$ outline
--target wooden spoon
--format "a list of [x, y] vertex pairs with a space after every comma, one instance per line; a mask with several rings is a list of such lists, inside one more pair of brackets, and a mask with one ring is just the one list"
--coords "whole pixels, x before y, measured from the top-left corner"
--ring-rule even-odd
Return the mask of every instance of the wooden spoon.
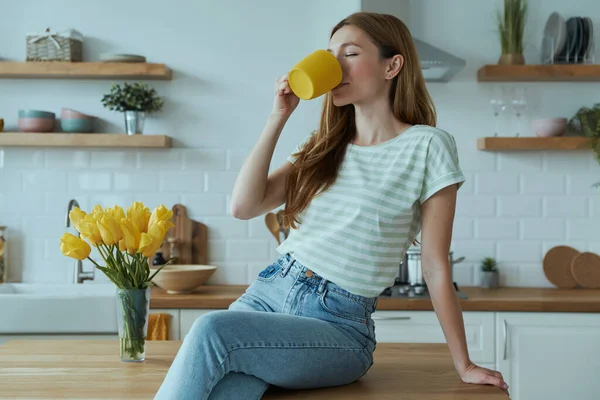
[[279, 235], [280, 229], [280, 227], [276, 214], [270, 212], [265, 215], [265, 222], [267, 227], [279, 244], [281, 244]]

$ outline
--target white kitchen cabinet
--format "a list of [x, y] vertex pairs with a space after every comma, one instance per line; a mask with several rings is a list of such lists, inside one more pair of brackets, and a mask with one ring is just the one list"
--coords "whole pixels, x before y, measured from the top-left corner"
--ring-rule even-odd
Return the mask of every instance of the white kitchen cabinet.
[[[431, 311], [377, 311], [373, 314], [377, 343], [447, 343], [435, 312]], [[476, 363], [486, 363], [493, 366], [495, 362], [494, 348], [495, 344], [494, 313], [490, 312], [463, 312], [467, 344], [471, 360]]]
[[196, 319], [205, 314], [210, 312], [219, 311], [216, 309], [181, 309], [180, 316], [180, 339], [182, 340], [189, 331], [192, 325]]
[[151, 309], [149, 314], [156, 314], [165, 313], [171, 315], [169, 326], [169, 333], [168, 340], [180, 340], [180, 309]]
[[595, 400], [600, 398], [600, 321], [600, 314], [590, 313], [513, 313], [498, 312], [496, 316], [496, 335], [497, 339], [496, 350], [497, 364], [509, 386], [512, 400], [562, 400], [566, 399]]

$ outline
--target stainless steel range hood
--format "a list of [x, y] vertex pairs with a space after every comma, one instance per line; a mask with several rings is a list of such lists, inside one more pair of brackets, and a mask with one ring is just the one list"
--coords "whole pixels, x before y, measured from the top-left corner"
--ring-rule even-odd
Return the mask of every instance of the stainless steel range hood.
[[413, 37], [418, 54], [423, 75], [426, 81], [431, 82], [448, 82], [466, 65], [466, 61], [449, 53]]

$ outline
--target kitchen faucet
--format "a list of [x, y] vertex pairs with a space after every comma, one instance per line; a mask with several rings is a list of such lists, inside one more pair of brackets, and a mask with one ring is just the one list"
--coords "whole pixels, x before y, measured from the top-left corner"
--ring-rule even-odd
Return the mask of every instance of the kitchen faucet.
[[[83, 272], [83, 264], [81, 260], [76, 260], [74, 268], [74, 276], [73, 283], [77, 284], [81, 284], [86, 280], [94, 280], [94, 271], [88, 272]], [[71, 199], [69, 202], [66, 214], [66, 228], [71, 226], [69, 215], [70, 211], [75, 207], [79, 208], [79, 204], [75, 199]], [[77, 236], [80, 237], [80, 233], [78, 231]]]

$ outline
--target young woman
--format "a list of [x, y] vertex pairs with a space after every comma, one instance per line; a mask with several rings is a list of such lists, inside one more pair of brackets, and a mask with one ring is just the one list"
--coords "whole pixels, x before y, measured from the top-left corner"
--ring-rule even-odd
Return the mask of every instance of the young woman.
[[469, 359], [461, 310], [452, 281], [448, 257], [458, 188], [464, 183], [453, 136], [435, 127], [435, 109], [425, 85], [410, 32], [400, 20], [388, 14], [358, 13], [348, 16], [333, 28], [329, 48], [342, 65], [343, 82], [326, 95], [319, 128], [306, 138], [279, 168], [268, 174], [274, 149], [286, 122], [299, 103], [284, 75], [276, 81], [274, 106], [262, 134], [241, 169], [232, 193], [231, 214], [238, 219], [252, 219], [285, 204], [284, 222], [292, 228], [289, 237], [276, 250], [282, 255], [258, 275], [243, 295], [226, 310], [208, 313], [193, 323], [156, 397], [160, 399], [259, 399], [270, 384], [295, 389], [342, 385], [356, 381], [370, 369], [376, 344], [374, 323], [370, 316], [376, 309], [378, 295], [393, 283], [401, 258], [420, 231], [423, 273], [458, 373], [462, 381], [508, 388], [499, 372], [477, 366]]

